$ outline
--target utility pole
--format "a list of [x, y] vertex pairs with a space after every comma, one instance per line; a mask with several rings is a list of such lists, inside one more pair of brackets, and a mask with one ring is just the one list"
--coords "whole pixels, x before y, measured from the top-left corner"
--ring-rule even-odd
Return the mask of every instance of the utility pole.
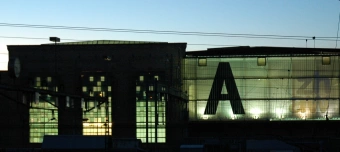
[[149, 141], [148, 131], [149, 127], [149, 118], [148, 120], [149, 116], [148, 114], [149, 112], [148, 108], [149, 106], [148, 107], [149, 101], [148, 102], [149, 95], [149, 80], [147, 80], [146, 83], [146, 99], [145, 97], [146, 103], [146, 138], [147, 148], [149, 144]]
[[154, 91], [155, 95], [154, 99], [155, 103], [154, 102], [155, 106], [155, 143], [159, 142], [157, 140], [158, 121], [158, 96], [157, 92], [158, 94], [157, 89], [157, 78], [155, 78], [154, 81]]

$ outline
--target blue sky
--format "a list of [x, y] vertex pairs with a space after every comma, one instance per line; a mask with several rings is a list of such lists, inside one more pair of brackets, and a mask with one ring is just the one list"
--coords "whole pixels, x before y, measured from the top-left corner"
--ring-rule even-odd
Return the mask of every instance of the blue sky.
[[[112, 0], [60, 0], [56, 1], [30, 0], [15, 0], [11, 1], [2, 1], [0, 7], [0, 23], [27, 24], [73, 26], [100, 27], [122, 29], [139, 29], [185, 31], [234, 33], [253, 34], [290, 35], [325, 37], [336, 37], [337, 33], [337, 26], [340, 9], [340, 2], [337, 0], [216, 0], [212, 1], [202, 0], [171, 0], [173, 1], [139, 0], [120, 1]], [[91, 40], [100, 40], [104, 39], [111, 40], [163, 41], [168, 42], [188, 42], [187, 51], [202, 50], [219, 46], [191, 45], [197, 44], [237, 45], [248, 46], [275, 46], [298, 47], [306, 47], [306, 42], [302, 40], [284, 40], [217, 37], [188, 36], [172, 35], [139, 34], [133, 33], [101, 32], [22, 28], [0, 26], [0, 70], [6, 70], [8, 58], [6, 45], [21, 44], [34, 44], [49, 43], [48, 37], [53, 36], [57, 36], [62, 39]], [[315, 46], [325, 48], [335, 48], [335, 42], [321, 41], [316, 40]], [[1, 38], [1, 36], [46, 38], [46, 40], [39, 40], [17, 39]], [[314, 47], [314, 41], [308, 41], [308, 47]]]

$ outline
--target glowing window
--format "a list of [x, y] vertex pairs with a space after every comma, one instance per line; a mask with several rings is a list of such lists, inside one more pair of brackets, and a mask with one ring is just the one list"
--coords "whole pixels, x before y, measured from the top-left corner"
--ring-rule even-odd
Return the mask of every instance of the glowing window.
[[66, 107], [70, 107], [70, 100], [69, 96], [66, 96]]
[[144, 76], [139, 76], [139, 80], [142, 81], [144, 81]]
[[102, 76], [100, 77], [101, 81], [105, 81], [105, 76]]
[[101, 86], [101, 81], [98, 81], [97, 84], [97, 86]]
[[159, 137], [165, 137], [166, 136], [165, 133], [161, 132], [158, 132], [157, 135]]
[[198, 59], [198, 66], [207, 66], [207, 59], [205, 58], [202, 58]]
[[159, 80], [159, 77], [157, 75], [153, 77], [156, 79]]
[[83, 92], [87, 92], [87, 87], [85, 86], [83, 86], [82, 89]]
[[136, 91], [140, 91], [140, 86], [136, 86]]
[[94, 81], [94, 77], [92, 76], [90, 76], [89, 79], [90, 82], [93, 82]]
[[108, 86], [108, 91], [111, 91], [111, 86]]
[[36, 77], [36, 81], [38, 82], [41, 81], [40, 77]]
[[49, 82], [49, 84], [52, 80], [52, 78], [51, 77], [47, 77], [47, 82]]
[[331, 61], [330, 56], [323, 56], [322, 59], [322, 65], [330, 65], [331, 63]]
[[[41, 143], [43, 139], [44, 135], [57, 135], [58, 133], [58, 115], [55, 108], [55, 111], [38, 109], [31, 109], [29, 110], [30, 116], [30, 121], [29, 138], [29, 142], [32, 143]], [[37, 105], [42, 106], [45, 108], [52, 108], [48, 106], [50, 105], [48, 104], [44, 105], [40, 103]], [[52, 120], [51, 119], [52, 117], [56, 119]], [[41, 117], [45, 117], [46, 118], [41, 118]]]
[[258, 57], [257, 60], [257, 65], [260, 66], [265, 66], [266, 64], [266, 58], [264, 57]]
[[164, 138], [157, 138], [158, 143], [165, 143], [166, 141], [166, 139]]

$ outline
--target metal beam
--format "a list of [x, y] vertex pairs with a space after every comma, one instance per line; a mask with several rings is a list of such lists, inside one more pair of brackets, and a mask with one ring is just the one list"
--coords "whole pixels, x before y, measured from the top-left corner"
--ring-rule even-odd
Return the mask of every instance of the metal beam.
[[108, 101], [103, 97], [93, 97], [81, 95], [76, 95], [68, 93], [63, 93], [47, 90], [38, 89], [29, 87], [24, 87], [15, 85], [1, 84], [0, 85], [0, 90], [14, 91], [29, 92], [33, 93], [35, 92], [39, 92], [39, 94], [49, 94], [49, 95], [58, 97], [63, 96], [65, 97], [68, 96], [71, 98], [83, 98], [87, 100], [94, 100], [104, 102]]

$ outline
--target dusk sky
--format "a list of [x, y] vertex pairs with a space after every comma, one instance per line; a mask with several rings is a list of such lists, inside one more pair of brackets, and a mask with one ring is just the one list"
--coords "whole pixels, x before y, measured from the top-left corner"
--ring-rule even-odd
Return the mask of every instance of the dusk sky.
[[[60, 0], [56, 1], [30, 0], [9, 0], [0, 2], [0, 70], [7, 70], [8, 55], [7, 45], [39, 44], [46, 43], [50, 43], [48, 39], [51, 36], [55, 36], [60, 37], [62, 42], [69, 42], [71, 38], [78, 41], [85, 40], [122, 40], [145, 41], [178, 42], [188, 42], [187, 51], [202, 50], [209, 48], [231, 46], [269, 46], [292, 47], [306, 47], [306, 41], [302, 40], [259, 38], [198, 36], [196, 35], [168, 35], [145, 33], [145, 34], [124, 32], [90, 31], [63, 30], [35, 28], [14, 27], [3, 23], [12, 24], [21, 24], [82, 27], [101, 28], [171, 31], [241, 34], [299, 36], [316, 37], [315, 47], [322, 48], [335, 48], [337, 42], [318, 40], [318, 37], [336, 37], [337, 33], [340, 7], [340, 0], [213, 0], [209, 1], [197, 0], [174, 0], [170, 1], [142, 0], [117, 1], [113, 0]], [[8, 37], [45, 38], [47, 39], [31, 39], [9, 38]], [[308, 40], [307, 47], [314, 47], [314, 41]]]

